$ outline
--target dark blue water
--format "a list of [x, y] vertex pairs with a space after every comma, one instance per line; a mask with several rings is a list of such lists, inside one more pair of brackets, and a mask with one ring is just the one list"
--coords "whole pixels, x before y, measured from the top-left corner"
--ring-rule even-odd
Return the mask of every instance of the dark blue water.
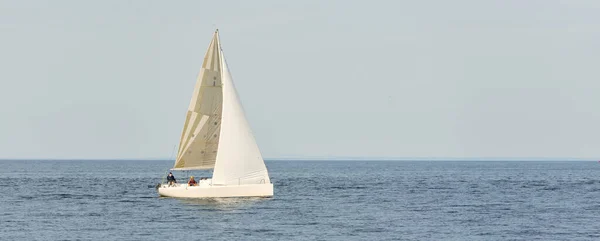
[[271, 198], [189, 200], [158, 197], [154, 185], [160, 181], [161, 175], [172, 165], [172, 161], [0, 161], [0, 240], [516, 240], [600, 240], [600, 163], [594, 162], [379, 162], [337, 161], [271, 161], [267, 163], [275, 188], [275, 196]]

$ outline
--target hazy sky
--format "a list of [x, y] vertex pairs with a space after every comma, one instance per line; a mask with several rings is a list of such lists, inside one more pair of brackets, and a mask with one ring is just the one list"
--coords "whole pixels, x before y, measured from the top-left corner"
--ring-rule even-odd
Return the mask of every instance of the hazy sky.
[[265, 158], [294, 157], [441, 157], [599, 158], [600, 151], [600, 1], [244, 1], [119, 1], [0, 1], [0, 158], [169, 158], [178, 142], [195, 81], [215, 26], [219, 28], [224, 51], [249, 120]]

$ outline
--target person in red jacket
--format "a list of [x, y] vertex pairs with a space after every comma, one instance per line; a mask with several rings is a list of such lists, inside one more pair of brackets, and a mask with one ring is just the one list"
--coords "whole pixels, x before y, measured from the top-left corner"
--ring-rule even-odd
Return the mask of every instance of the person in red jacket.
[[197, 184], [197, 183], [192, 175], [191, 177], [190, 175], [190, 178], [188, 182], [188, 185], [191, 186], [196, 186]]

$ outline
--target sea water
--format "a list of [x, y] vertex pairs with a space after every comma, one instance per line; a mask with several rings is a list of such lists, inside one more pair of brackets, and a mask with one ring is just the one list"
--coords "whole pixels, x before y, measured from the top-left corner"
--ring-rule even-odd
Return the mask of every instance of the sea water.
[[[567, 162], [395, 161], [266, 161], [274, 187], [274, 198], [179, 199], [158, 197], [155, 188], [173, 161], [7, 161], [0, 161], [0, 240], [251, 240], [600, 240], [600, 162]], [[174, 172], [180, 182], [185, 182], [185, 172]]]

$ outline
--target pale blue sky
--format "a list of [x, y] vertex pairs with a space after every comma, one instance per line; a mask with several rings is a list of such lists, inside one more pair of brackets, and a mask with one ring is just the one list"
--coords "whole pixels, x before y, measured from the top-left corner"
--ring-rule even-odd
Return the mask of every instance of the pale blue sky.
[[196, 77], [215, 26], [220, 29], [222, 44], [249, 120], [263, 155], [268, 158], [293, 157], [381, 157], [404, 158], [416, 157], [467, 158], [486, 157], [600, 158], [600, 1], [274, 1], [0, 1], [0, 158], [168, 158], [178, 141]]

